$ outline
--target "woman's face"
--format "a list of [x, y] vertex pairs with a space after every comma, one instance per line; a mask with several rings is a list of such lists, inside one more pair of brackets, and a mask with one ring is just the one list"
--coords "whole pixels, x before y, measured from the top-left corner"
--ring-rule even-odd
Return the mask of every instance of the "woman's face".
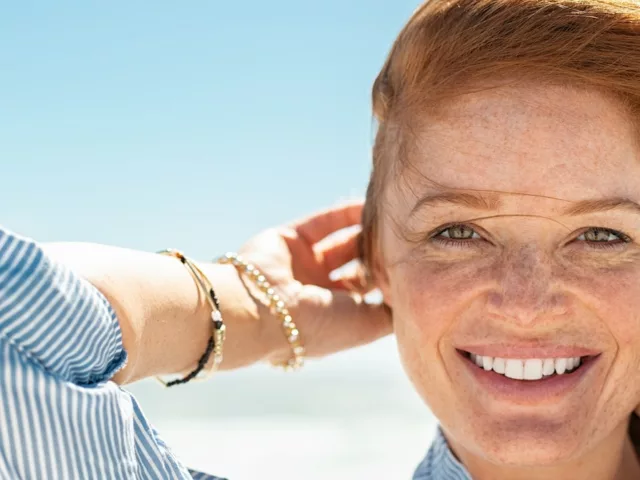
[[[382, 290], [393, 311], [396, 335], [405, 368], [414, 384], [440, 421], [452, 444], [497, 463], [517, 465], [551, 464], [577, 457], [609, 441], [619, 442], [629, 416], [640, 401], [640, 159], [633, 126], [617, 103], [596, 92], [548, 87], [504, 88], [466, 95], [416, 133], [409, 165], [385, 192], [381, 220]], [[581, 365], [564, 374], [577, 356]]]

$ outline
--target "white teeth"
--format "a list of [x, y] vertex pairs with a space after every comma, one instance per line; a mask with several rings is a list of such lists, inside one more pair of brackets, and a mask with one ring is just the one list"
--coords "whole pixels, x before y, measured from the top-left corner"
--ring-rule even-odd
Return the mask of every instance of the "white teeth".
[[494, 359], [492, 357], [484, 356], [483, 357], [482, 361], [483, 365], [483, 368], [488, 371], [492, 370], [493, 364]]
[[471, 353], [470, 358], [473, 363], [487, 371], [492, 370], [497, 373], [512, 379], [521, 380], [538, 380], [556, 374], [561, 375], [569, 371], [576, 369], [581, 363], [581, 357], [536, 359], [506, 359], [498, 357], [494, 357], [478, 355]]
[[547, 376], [551, 375], [556, 372], [555, 371], [555, 361], [552, 359], [545, 359], [543, 365], [543, 375]]
[[509, 378], [520, 380], [524, 379], [524, 364], [522, 360], [511, 359], [507, 359], [506, 362], [505, 373], [504, 375]]
[[542, 369], [543, 365], [543, 361], [540, 359], [527, 359], [524, 364], [524, 380], [537, 380], [541, 379], [543, 375], [543, 371]]
[[565, 358], [560, 358], [555, 360], [555, 369], [557, 374], [560, 375], [564, 374], [567, 368], [567, 359]]
[[496, 373], [503, 374], [505, 373], [506, 364], [505, 359], [497, 357], [496, 357], [493, 362], [493, 369]]

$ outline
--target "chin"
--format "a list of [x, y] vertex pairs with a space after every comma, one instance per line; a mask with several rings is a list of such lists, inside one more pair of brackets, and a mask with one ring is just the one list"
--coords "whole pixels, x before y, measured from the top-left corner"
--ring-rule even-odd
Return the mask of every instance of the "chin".
[[523, 419], [505, 421], [498, 420], [478, 423], [472, 426], [470, 430], [459, 444], [462, 448], [474, 454], [485, 458], [492, 463], [502, 465], [516, 467], [550, 466], [568, 461], [581, 455], [588, 449], [591, 442], [588, 435], [586, 425], [578, 425], [571, 421], [562, 423], [554, 422], [540, 418], [527, 418]]

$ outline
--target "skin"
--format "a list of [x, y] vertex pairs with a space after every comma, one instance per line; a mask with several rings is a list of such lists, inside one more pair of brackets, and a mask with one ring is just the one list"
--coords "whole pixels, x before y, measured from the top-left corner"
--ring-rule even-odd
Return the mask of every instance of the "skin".
[[[581, 201], [621, 197], [640, 203], [640, 160], [635, 131], [624, 109], [614, 100], [598, 92], [565, 87], [524, 85], [503, 87], [462, 96], [436, 116], [423, 119], [409, 165], [385, 191], [380, 232], [381, 256], [375, 273], [387, 303], [392, 308], [396, 336], [404, 367], [418, 392], [439, 419], [451, 447], [476, 480], [493, 479], [640, 478], [640, 470], [626, 433], [630, 415], [640, 400], [640, 209], [620, 208], [569, 216], [566, 211]], [[507, 345], [519, 340], [588, 347], [601, 354], [581, 383], [568, 393], [532, 403], [495, 396], [476, 381], [454, 346], [486, 342]], [[415, 207], [421, 198], [446, 193], [468, 193], [485, 199], [485, 209], [443, 202]], [[594, 242], [594, 230], [585, 237], [579, 237], [593, 226], [625, 233], [625, 240], [613, 234]], [[441, 232], [453, 222], [466, 225], [457, 231]], [[472, 238], [460, 239], [442, 238], [448, 234]]]

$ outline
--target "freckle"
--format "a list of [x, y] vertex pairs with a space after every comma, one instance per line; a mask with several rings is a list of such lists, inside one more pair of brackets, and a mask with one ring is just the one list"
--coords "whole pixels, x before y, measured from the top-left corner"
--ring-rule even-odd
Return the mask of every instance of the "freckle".
[[502, 296], [495, 292], [490, 292], [487, 298], [488, 303], [493, 306], [497, 307], [501, 306], [503, 302], [503, 298]]

